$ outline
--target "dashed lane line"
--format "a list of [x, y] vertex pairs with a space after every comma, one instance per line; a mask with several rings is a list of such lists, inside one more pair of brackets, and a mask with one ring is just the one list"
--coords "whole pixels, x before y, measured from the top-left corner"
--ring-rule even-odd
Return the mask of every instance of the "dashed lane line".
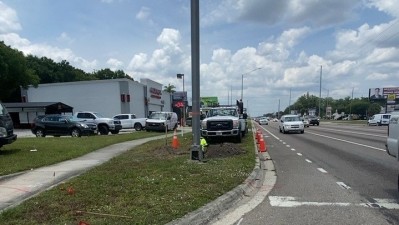
[[316, 169], [323, 173], [329, 173], [327, 171], [322, 168], [318, 168]]

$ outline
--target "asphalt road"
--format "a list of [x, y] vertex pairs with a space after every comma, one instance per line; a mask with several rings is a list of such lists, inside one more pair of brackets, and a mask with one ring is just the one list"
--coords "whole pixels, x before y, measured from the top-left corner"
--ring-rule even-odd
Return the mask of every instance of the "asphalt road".
[[305, 134], [283, 134], [278, 131], [278, 123], [271, 123], [262, 126], [263, 134], [267, 143], [269, 153], [276, 169], [277, 181], [274, 186], [261, 203], [251, 211], [238, 217], [234, 224], [358, 224], [399, 224], [399, 201], [398, 184], [399, 162], [394, 158], [388, 155], [385, 150], [385, 143], [387, 135], [387, 127], [377, 127], [338, 125], [330, 123], [322, 123], [318, 126], [311, 126], [305, 129]]

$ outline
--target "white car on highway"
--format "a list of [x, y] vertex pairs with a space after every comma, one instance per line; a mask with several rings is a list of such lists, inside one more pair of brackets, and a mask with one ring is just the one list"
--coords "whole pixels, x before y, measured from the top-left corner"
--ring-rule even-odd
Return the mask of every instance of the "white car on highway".
[[262, 118], [259, 120], [259, 124], [262, 125], [268, 125], [269, 120], [266, 118]]
[[296, 132], [304, 133], [304, 124], [301, 119], [298, 115], [285, 115], [280, 118], [279, 126], [279, 130], [281, 133]]

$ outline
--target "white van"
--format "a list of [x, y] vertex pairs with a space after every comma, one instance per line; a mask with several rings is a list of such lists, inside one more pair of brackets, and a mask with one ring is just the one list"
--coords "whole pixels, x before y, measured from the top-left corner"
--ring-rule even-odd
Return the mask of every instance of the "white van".
[[375, 125], [381, 126], [382, 125], [388, 125], [390, 120], [391, 114], [375, 114], [367, 121], [368, 126]]
[[148, 118], [146, 121], [145, 128], [148, 131], [154, 130], [157, 131], [173, 130], [177, 128], [178, 124], [178, 118], [176, 113], [174, 112], [153, 112]]

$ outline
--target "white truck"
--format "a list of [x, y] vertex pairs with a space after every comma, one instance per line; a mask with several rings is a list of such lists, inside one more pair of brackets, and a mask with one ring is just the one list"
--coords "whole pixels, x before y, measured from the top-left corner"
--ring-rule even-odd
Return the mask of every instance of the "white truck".
[[[395, 157], [399, 162], [399, 112], [392, 112], [388, 126], [388, 135], [386, 145], [386, 151], [389, 155]], [[398, 176], [398, 191], [399, 189], [399, 174]]]
[[118, 120], [113, 120], [115, 119], [105, 117], [100, 114], [96, 112], [84, 111], [80, 111], [82, 112], [77, 112], [73, 115], [80, 120], [91, 122], [97, 124], [97, 129], [101, 135], [106, 135], [110, 132], [113, 134], [118, 134], [119, 132], [122, 128], [121, 122]]
[[237, 107], [216, 107], [210, 109], [207, 113], [205, 118], [201, 121], [201, 136], [208, 140], [228, 138], [233, 140], [241, 144], [242, 139], [248, 131], [246, 114], [239, 114]]
[[121, 122], [122, 128], [123, 129], [134, 129], [137, 131], [141, 131], [145, 126], [147, 118], [137, 118], [135, 114], [119, 114], [112, 117], [116, 120], [118, 120]]

